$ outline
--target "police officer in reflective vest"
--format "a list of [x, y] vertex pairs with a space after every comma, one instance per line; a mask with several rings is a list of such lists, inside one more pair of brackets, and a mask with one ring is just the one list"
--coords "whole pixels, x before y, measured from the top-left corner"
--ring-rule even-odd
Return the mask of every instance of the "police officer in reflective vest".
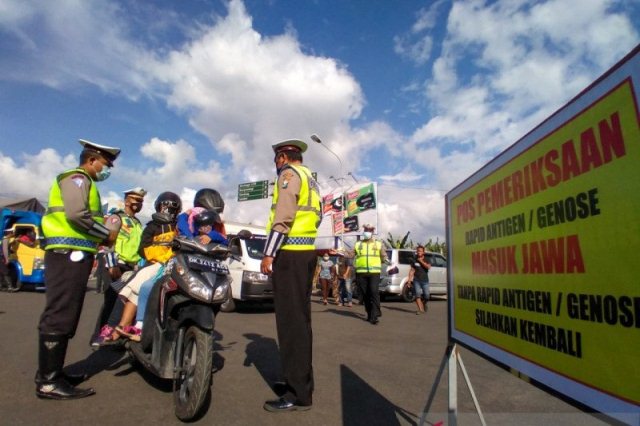
[[314, 384], [312, 366], [312, 338], [310, 301], [312, 281], [316, 263], [315, 240], [321, 217], [320, 195], [317, 183], [308, 168], [302, 165], [302, 154], [308, 146], [300, 140], [286, 140], [273, 146], [278, 176], [274, 191], [271, 211], [267, 227], [268, 236], [260, 269], [263, 273], [272, 275], [278, 341], [284, 382], [274, 384], [274, 390], [281, 398], [265, 402], [264, 409], [271, 412], [306, 410], [311, 409]]
[[80, 140], [83, 150], [80, 155], [80, 164], [78, 168], [66, 171], [57, 176], [50, 190], [48, 208], [42, 220], [42, 226], [45, 238], [45, 266], [46, 302], [39, 324], [39, 345], [38, 368], [35, 379], [37, 396], [41, 398], [58, 399], [73, 399], [85, 397], [95, 393], [94, 389], [81, 389], [74, 387], [86, 378], [82, 376], [71, 376], [64, 373], [63, 368], [69, 339], [74, 336], [81, 313], [88, 279], [93, 265], [94, 257], [99, 244], [113, 245], [118, 235], [118, 231], [110, 231], [104, 226], [101, 199], [95, 182], [105, 180], [110, 174], [110, 169], [119, 154], [120, 149]]
[[385, 250], [384, 250], [381, 242], [374, 239], [373, 236], [374, 226], [366, 223], [363, 227], [363, 240], [356, 242], [354, 247], [355, 257], [356, 283], [363, 297], [368, 321], [372, 324], [377, 324], [381, 315], [379, 290], [380, 276], [382, 263], [388, 263]]
[[[111, 280], [118, 280], [124, 272], [133, 271], [137, 269], [139, 263], [142, 259], [138, 252], [143, 230], [143, 226], [135, 215], [141, 211], [147, 191], [140, 186], [124, 191], [124, 208], [115, 211], [106, 218], [105, 224], [108, 229], [119, 231], [114, 247], [105, 253], [105, 266], [109, 273]], [[104, 301], [91, 342], [91, 346], [98, 346], [102, 341], [102, 335], [110, 335], [118, 322], [115, 318], [121, 318], [124, 303], [118, 302], [118, 294], [108, 285], [104, 292]], [[114, 319], [112, 324], [107, 323], [110, 316]]]

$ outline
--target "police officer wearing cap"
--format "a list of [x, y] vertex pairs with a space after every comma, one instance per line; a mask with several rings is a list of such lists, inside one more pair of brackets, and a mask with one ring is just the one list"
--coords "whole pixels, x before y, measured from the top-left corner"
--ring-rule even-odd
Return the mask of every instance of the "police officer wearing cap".
[[312, 366], [312, 337], [310, 300], [313, 274], [316, 266], [315, 240], [321, 219], [321, 205], [318, 185], [308, 168], [302, 165], [302, 154], [308, 146], [303, 142], [295, 139], [281, 142], [273, 146], [275, 156], [274, 160], [278, 174], [267, 229], [268, 236], [260, 269], [263, 273], [272, 275], [278, 341], [284, 381], [275, 385], [274, 389], [281, 398], [265, 402], [264, 409], [271, 412], [306, 410], [311, 409], [314, 384]]
[[[109, 230], [118, 230], [118, 235], [115, 245], [104, 253], [105, 266], [109, 273], [110, 280], [118, 280], [124, 272], [133, 271], [137, 269], [138, 264], [142, 259], [138, 251], [144, 226], [135, 215], [141, 211], [147, 191], [139, 186], [124, 191], [124, 208], [113, 211], [111, 215], [106, 218], [105, 225]], [[124, 304], [118, 302], [118, 294], [108, 285], [104, 293], [104, 302], [96, 324], [96, 328], [91, 341], [91, 346], [99, 346], [101, 330], [109, 336], [118, 323], [115, 319], [112, 324], [107, 324], [108, 318], [120, 318]]]
[[374, 325], [378, 323], [381, 315], [379, 290], [380, 276], [382, 263], [388, 263], [385, 250], [384, 250], [381, 242], [376, 240], [373, 236], [374, 226], [366, 223], [363, 227], [363, 239], [354, 245], [355, 257], [356, 283], [363, 298], [367, 315], [367, 321]]
[[101, 145], [84, 140], [79, 141], [83, 147], [78, 168], [66, 171], [57, 176], [50, 190], [48, 208], [42, 220], [42, 226], [45, 238], [45, 267], [46, 301], [39, 325], [39, 345], [38, 368], [35, 379], [37, 396], [41, 398], [58, 399], [74, 399], [89, 396], [96, 392], [92, 389], [82, 389], [74, 387], [86, 377], [65, 375], [63, 368], [69, 339], [74, 336], [81, 313], [88, 279], [99, 243], [112, 246], [119, 232], [107, 229], [104, 225], [101, 199], [95, 182], [105, 180], [110, 174], [110, 170], [121, 149]]

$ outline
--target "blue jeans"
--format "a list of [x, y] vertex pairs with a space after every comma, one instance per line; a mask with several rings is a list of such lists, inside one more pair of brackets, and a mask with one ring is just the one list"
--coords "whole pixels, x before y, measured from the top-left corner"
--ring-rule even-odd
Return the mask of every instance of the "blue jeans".
[[140, 290], [138, 296], [138, 304], [136, 314], [136, 321], [143, 321], [147, 306], [147, 302], [155, 283], [163, 274], [165, 268], [161, 267], [157, 274], [152, 278], [146, 281], [141, 285]]
[[416, 299], [417, 298], [423, 296], [423, 299], [427, 301], [429, 300], [430, 293], [429, 288], [429, 284], [428, 280], [426, 281], [419, 281], [414, 279], [413, 282], [414, 291]]
[[339, 279], [339, 287], [340, 303], [352, 303], [351, 279]]

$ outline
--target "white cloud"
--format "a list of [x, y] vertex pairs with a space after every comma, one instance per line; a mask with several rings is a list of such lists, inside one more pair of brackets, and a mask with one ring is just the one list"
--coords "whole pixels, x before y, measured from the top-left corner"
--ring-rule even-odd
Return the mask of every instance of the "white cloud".
[[[304, 54], [294, 35], [287, 33], [278, 36], [264, 37], [253, 29], [251, 19], [241, 1], [230, 1], [227, 16], [217, 20], [216, 24], [180, 51], [173, 51], [153, 72], [169, 87], [168, 101], [171, 106], [188, 113], [192, 125], [216, 143], [229, 133], [235, 134], [247, 144], [247, 148], [256, 155], [268, 157], [261, 165], [271, 164], [270, 145], [285, 138], [294, 137], [306, 138], [319, 129], [331, 129], [341, 122], [356, 118], [360, 113], [364, 103], [359, 85], [343, 66], [333, 59]], [[229, 150], [225, 143], [223, 148]]]
[[[448, 18], [448, 32], [443, 42], [441, 56], [434, 61], [431, 78], [426, 83], [426, 95], [436, 113], [413, 133], [407, 151], [417, 150], [416, 158], [434, 158], [432, 148], [439, 148], [438, 164], [432, 161], [427, 163], [441, 186], [447, 187], [466, 178], [470, 172], [479, 167], [519, 138], [580, 91], [632, 48], [638, 42], [638, 35], [628, 17], [611, 10], [621, 2], [612, 0], [593, 0], [582, 2], [578, 8], [570, 0], [489, 2], [476, 0], [454, 3]], [[454, 146], [465, 145], [466, 150], [450, 149]]]
[[421, 179], [424, 175], [417, 174], [411, 170], [406, 169], [402, 171], [393, 175], [380, 175], [379, 179], [385, 182], [393, 182], [410, 183]]
[[2, 44], [11, 45], [11, 50], [19, 50], [21, 54], [4, 58], [0, 63], [0, 79], [36, 83], [63, 90], [85, 84], [96, 85], [106, 92], [114, 92], [134, 99], [147, 90], [149, 81], [141, 71], [140, 64], [149, 62], [152, 55], [126, 37], [128, 30], [122, 15], [127, 13], [111, 2], [62, 0], [54, 2], [26, 2], [18, 0], [4, 0], [1, 6], [0, 24], [5, 36]]
[[0, 180], [3, 184], [2, 196], [21, 198], [27, 194], [31, 197], [35, 197], [42, 201], [48, 200], [49, 190], [57, 174], [61, 172], [61, 167], [69, 169], [76, 167], [78, 163], [78, 158], [71, 155], [62, 156], [54, 150], [49, 148], [46, 148], [34, 155], [29, 155], [23, 154], [20, 163], [11, 158], [4, 155], [0, 152]]
[[394, 52], [402, 57], [408, 58], [417, 65], [423, 65], [430, 60], [434, 41], [433, 37], [431, 33], [437, 23], [438, 15], [441, 6], [445, 3], [444, 0], [438, 0], [432, 4], [429, 8], [422, 8], [417, 13], [417, 21], [412, 25], [411, 30], [403, 34], [395, 36], [393, 40], [394, 44]]

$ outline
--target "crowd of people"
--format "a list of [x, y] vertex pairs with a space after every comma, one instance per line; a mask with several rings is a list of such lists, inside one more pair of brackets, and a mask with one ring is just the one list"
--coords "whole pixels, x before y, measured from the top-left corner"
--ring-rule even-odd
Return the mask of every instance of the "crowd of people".
[[[111, 284], [104, 292], [104, 301], [91, 342], [92, 346], [110, 345], [126, 339], [140, 342], [147, 300], [155, 282], [171, 269], [174, 254], [170, 243], [178, 234], [205, 243], [228, 243], [221, 215], [225, 202], [216, 190], [209, 188], [200, 189], [194, 197], [193, 208], [183, 212], [181, 198], [173, 192], [163, 192], [155, 199], [152, 220], [143, 227], [136, 215], [141, 211], [147, 192], [141, 186], [124, 191], [124, 207], [104, 217], [99, 193], [95, 183], [107, 179], [121, 149], [79, 140], [82, 146], [79, 167], [59, 174], [51, 188], [48, 209], [41, 222], [45, 238], [46, 304], [40, 319], [38, 368], [35, 380], [37, 397], [52, 399], [73, 399], [86, 397], [96, 393], [93, 389], [76, 387], [88, 377], [67, 375], [63, 370], [68, 342], [75, 334], [82, 309], [87, 281], [97, 252], [101, 247]], [[322, 216], [319, 188], [309, 169], [302, 164], [302, 153], [308, 148], [303, 141], [292, 139], [272, 145], [277, 175], [260, 272], [272, 276], [277, 333], [283, 380], [274, 384], [273, 389], [280, 398], [264, 402], [264, 409], [271, 412], [306, 410], [311, 408], [314, 384], [312, 364], [312, 340], [310, 298], [315, 274], [321, 283], [323, 304], [328, 304], [331, 290], [331, 303], [352, 308], [354, 277], [370, 323], [377, 324], [381, 315], [378, 288], [382, 265], [388, 263], [382, 244], [373, 237], [374, 226], [364, 225], [363, 239], [356, 243], [352, 252], [335, 256], [335, 263], [327, 253], [318, 261], [314, 242]], [[428, 263], [420, 255], [410, 277], [417, 289], [428, 296]], [[426, 311], [426, 306], [418, 304], [419, 311]]]

